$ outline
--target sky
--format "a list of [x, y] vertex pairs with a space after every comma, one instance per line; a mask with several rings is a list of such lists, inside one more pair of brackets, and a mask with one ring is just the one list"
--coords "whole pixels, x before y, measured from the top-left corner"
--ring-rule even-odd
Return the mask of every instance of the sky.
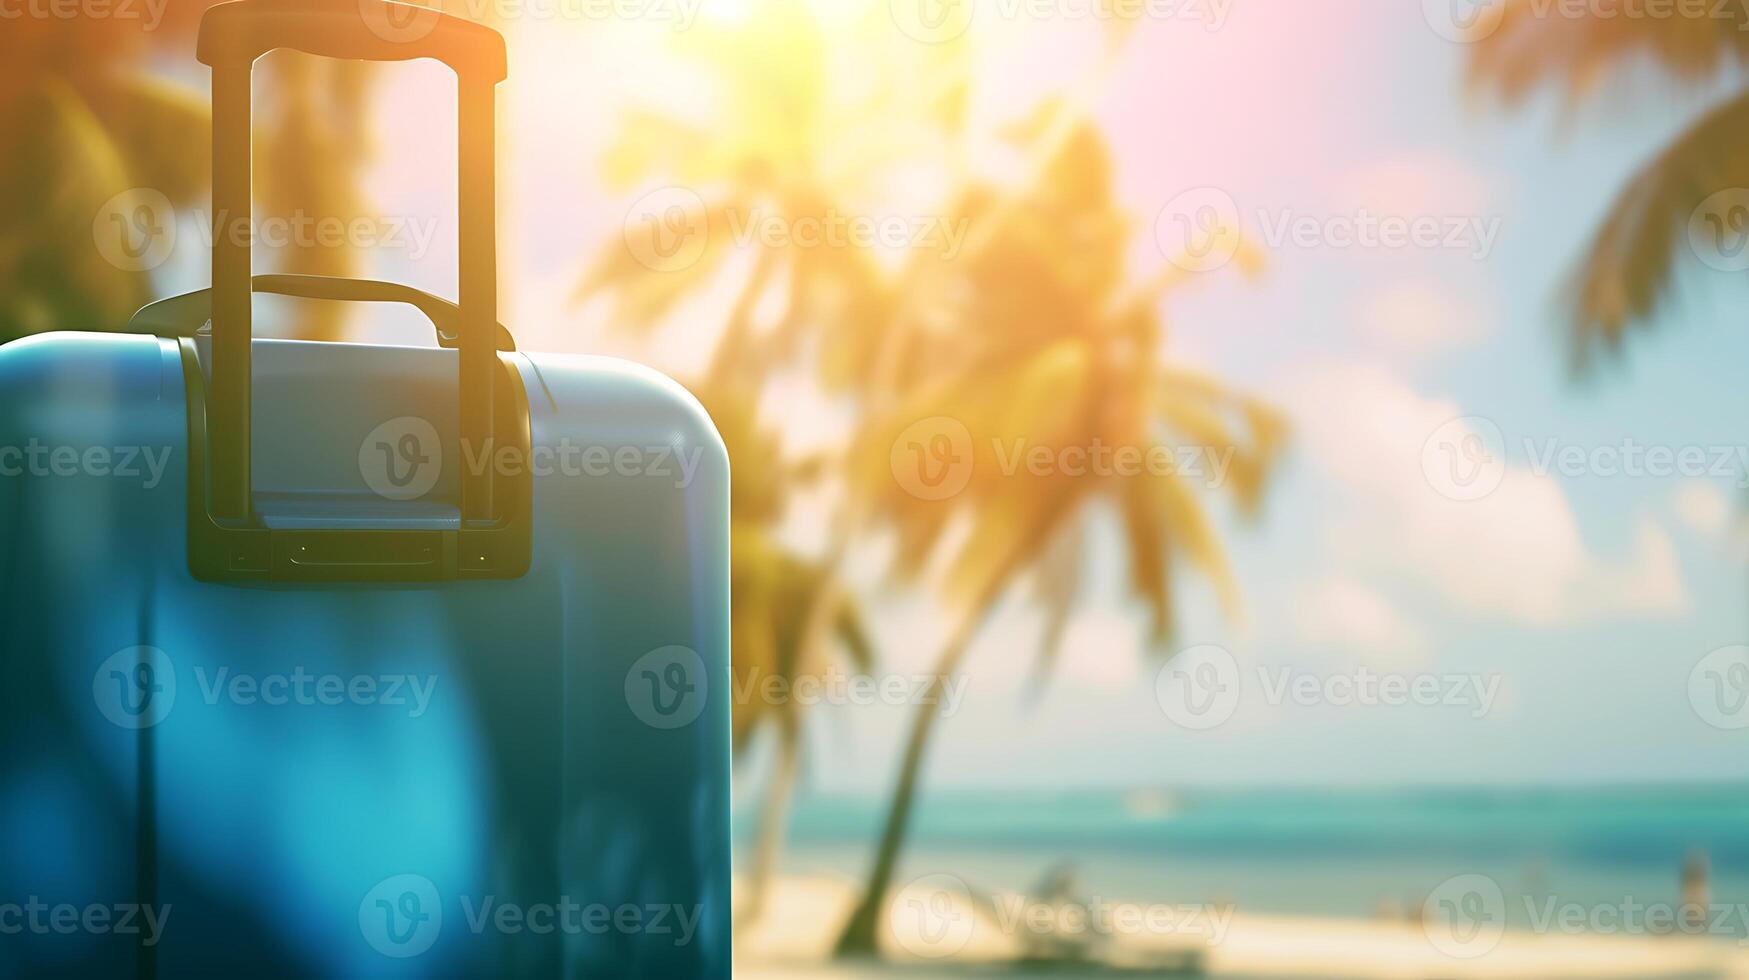
[[[1614, 192], [1719, 92], [1683, 91], [1651, 72], [1631, 75], [1573, 114], [1545, 96], [1514, 110], [1465, 90], [1462, 46], [1441, 36], [1412, 2], [1231, 0], [1216, 30], [1200, 12], [1145, 22], [1090, 107], [1115, 147], [1120, 196], [1136, 219], [1132, 274], [1159, 268], [1182, 195], [1228, 203], [1267, 264], [1254, 280], [1230, 266], [1200, 274], [1165, 303], [1173, 356], [1282, 405], [1294, 423], [1293, 445], [1258, 525], [1221, 519], [1246, 605], [1243, 622], [1222, 620], [1206, 587], [1181, 587], [1182, 627], [1169, 648], [1148, 648], [1140, 612], [1124, 602], [1112, 522], [1094, 522], [1094, 575], [1057, 676], [1040, 696], [1027, 688], [1040, 622], [1023, 600], [1007, 602], [973, 648], [963, 700], [940, 728], [928, 776], [931, 786], [998, 787], [1368, 784], [1518, 784], [1738, 780], [1749, 774], [1749, 732], [1709, 725], [1690, 688], [1708, 652], [1749, 641], [1740, 458], [1725, 477], [1632, 476], [1538, 468], [1543, 454], [1576, 446], [1588, 457], [1627, 444], [1734, 452], [1749, 439], [1748, 335], [1732, 315], [1747, 298], [1740, 278], [1687, 261], [1671, 311], [1619, 361], [1578, 382], [1566, 372], [1561, 291]], [[621, 108], [635, 101], [703, 100], [708, 86], [661, 56], [664, 26], [525, 20], [508, 24], [513, 72], [504, 99], [505, 316], [526, 349], [590, 350], [636, 357], [683, 375], [708, 351], [709, 296], [654, 342], [631, 342], [569, 298], [588, 256], [618, 235], [634, 195], [605, 189], [598, 164]], [[396, 67], [386, 78], [370, 192], [385, 213], [446, 213], [453, 177], [453, 98], [435, 66]], [[975, 119], [995, 121], [1084, 76], [1099, 47], [1098, 25], [1073, 17], [978, 24]], [[813, 713], [808, 786], [818, 792], [880, 793], [891, 777], [909, 707], [848, 704]], [[1223, 650], [1244, 691], [1229, 720], [1201, 731], [1176, 721], [1161, 676], [1162, 656], [1209, 644]], [[884, 675], [925, 672], [948, 617], [915, 597], [870, 594]], [[1280, 229], [1311, 218], [1319, 229], [1367, 215], [1460, 224], [1454, 247], [1341, 247], [1327, 231], [1302, 241]], [[1473, 692], [1438, 704], [1333, 705], [1333, 686], [1371, 672]], [[794, 446], [828, 444], [842, 434], [843, 417], [799, 382], [770, 397]], [[1440, 451], [1482, 437], [1496, 488], [1479, 500], [1452, 499]], [[442, 233], [428, 255], [384, 257], [373, 271], [453, 295], [453, 248]], [[819, 537], [825, 510], [804, 500], [789, 531], [800, 543]], [[369, 337], [416, 343], [416, 321], [373, 318]], [[1308, 677], [1321, 693], [1299, 700], [1268, 692], [1286, 676]], [[855, 566], [871, 587], [878, 548]]]

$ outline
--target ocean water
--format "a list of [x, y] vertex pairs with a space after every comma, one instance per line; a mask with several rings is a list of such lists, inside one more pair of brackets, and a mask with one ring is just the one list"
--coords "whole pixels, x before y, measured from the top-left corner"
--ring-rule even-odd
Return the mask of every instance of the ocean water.
[[[1079, 893], [1108, 900], [1168, 903], [1233, 902], [1246, 912], [1351, 917], [1410, 914], [1441, 884], [1459, 875], [1484, 875], [1501, 886], [1510, 922], [1522, 926], [1554, 906], [1605, 909], [1681, 902], [1683, 867], [1695, 855], [1705, 856], [1713, 904], [1738, 908], [1722, 925], [1731, 935], [1749, 936], [1749, 786], [1568, 789], [1097, 791], [1046, 793], [939, 793], [920, 801], [900, 879], [947, 872], [982, 890], [1029, 892], [1052, 869], [1072, 868]], [[883, 800], [808, 798], [799, 803], [792, 820], [786, 871], [860, 876], [865, 872], [884, 804]], [[758, 815], [748, 813], [737, 822], [745, 834]]]

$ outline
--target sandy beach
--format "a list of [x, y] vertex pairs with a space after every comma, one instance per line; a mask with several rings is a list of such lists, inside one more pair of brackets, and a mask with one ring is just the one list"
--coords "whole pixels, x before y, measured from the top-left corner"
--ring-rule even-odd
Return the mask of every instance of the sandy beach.
[[[1218, 935], [1124, 935], [1102, 948], [1096, 962], [1052, 963], [1025, 960], [1026, 947], [1011, 919], [1006, 927], [988, 905], [938, 890], [931, 892], [936, 914], [961, 926], [946, 942], [919, 944], [914, 925], [890, 919], [884, 960], [863, 964], [837, 964], [830, 959], [830, 943], [856, 897], [854, 883], [840, 878], [790, 876], [775, 881], [764, 917], [737, 939], [737, 975], [758, 980], [787, 980], [791, 978], [900, 976], [921, 979], [978, 976], [1041, 975], [1070, 977], [1151, 976], [1198, 976], [1244, 978], [1356, 978], [1360, 980], [1441, 980], [1445, 978], [1692, 978], [1749, 978], [1749, 949], [1727, 939], [1633, 935], [1571, 935], [1506, 929], [1496, 940], [1452, 954], [1442, 951], [1423, 926], [1412, 922], [1266, 915], [1231, 910]], [[911, 898], [902, 890], [892, 905], [901, 910]]]

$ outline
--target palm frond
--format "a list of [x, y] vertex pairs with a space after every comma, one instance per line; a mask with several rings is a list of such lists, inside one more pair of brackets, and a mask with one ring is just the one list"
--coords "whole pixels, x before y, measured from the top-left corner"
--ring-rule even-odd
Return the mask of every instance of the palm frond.
[[1749, 13], [1739, 4], [1672, 5], [1670, 17], [1633, 17], [1565, 16], [1543, 0], [1515, 0], [1506, 7], [1497, 28], [1473, 45], [1469, 71], [1471, 85], [1478, 90], [1493, 89], [1508, 104], [1520, 103], [1542, 85], [1559, 85], [1570, 107], [1592, 94], [1611, 71], [1636, 60], [1649, 59], [1682, 83], [1698, 84], [1716, 76], [1726, 65], [1749, 63]]
[[1715, 193], [1749, 186], [1749, 93], [1742, 94], [1711, 111], [1630, 180], [1611, 206], [1578, 271], [1572, 287], [1572, 346], [1577, 363], [1585, 365], [1598, 348], [1619, 349], [1630, 327], [1646, 325], [1667, 298], [1675, 264], [1697, 235], [1717, 234], [1722, 248], [1726, 237], [1736, 236], [1738, 214], [1721, 213], [1713, 217], [1724, 224], [1710, 230], [1698, 210]]

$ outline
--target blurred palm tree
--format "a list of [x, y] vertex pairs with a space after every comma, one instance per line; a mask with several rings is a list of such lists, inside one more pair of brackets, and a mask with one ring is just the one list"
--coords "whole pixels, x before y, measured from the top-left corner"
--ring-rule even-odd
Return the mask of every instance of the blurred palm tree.
[[[726, 384], [715, 388], [700, 386], [695, 390], [717, 426], [736, 469], [731, 488], [731, 642], [734, 685], [733, 746], [737, 760], [763, 735], [774, 741], [775, 756], [760, 815], [740, 921], [748, 924], [760, 917], [786, 826], [791, 800], [803, 766], [802, 712], [793, 697], [766, 698], [766, 683], [775, 677], [791, 685], [804, 678], [821, 678], [834, 668], [816, 651], [802, 648], [803, 617], [829, 573], [782, 543], [775, 530], [784, 517], [793, 478], [778, 436], [757, 426], [755, 391]], [[841, 607], [833, 631], [852, 671], [865, 673], [872, 668], [872, 651], [857, 608]]]
[[189, 15], [205, 4], [178, 5], [158, 31], [147, 31], [145, 21], [114, 18], [17, 17], [7, 20], [7, 52], [0, 64], [0, 144], [8, 148], [0, 167], [0, 303], [0, 341], [50, 329], [117, 330], [132, 312], [152, 297], [149, 276], [107, 262], [94, 243], [94, 223], [111, 199], [135, 187], [155, 187], [178, 206], [194, 203], [207, 182], [209, 119], [204, 94], [149, 76], [148, 61], [155, 52], [183, 45], [191, 62], [193, 51]]
[[[254, 143], [256, 164], [255, 199], [259, 215], [297, 216], [352, 225], [354, 219], [372, 213], [361, 183], [373, 156], [368, 117], [378, 72], [372, 63], [323, 59], [288, 51], [272, 55], [262, 63], [266, 74]], [[358, 243], [327, 235], [314, 235], [275, 250], [269, 260], [279, 272], [352, 278], [361, 272], [363, 254]], [[341, 340], [356, 306], [339, 303], [315, 303], [300, 311], [293, 333], [306, 339]]]
[[[157, 297], [151, 271], [109, 261], [93, 237], [107, 231], [100, 218], [122, 194], [140, 188], [158, 191], [176, 209], [205, 208], [210, 176], [210, 117], [207, 92], [153, 73], [157, 62], [194, 66], [194, 27], [213, 0], [194, 0], [167, 6], [162, 24], [120, 17], [23, 17], [7, 20], [8, 53], [0, 68], [0, 142], [12, 149], [0, 163], [0, 260], [0, 342], [44, 330], [116, 330], [141, 306]], [[368, 212], [357, 185], [369, 155], [364, 124], [373, 72], [364, 62], [329, 62], [286, 51], [263, 62], [265, 100], [256, 117], [257, 201], [261, 214], [354, 217]], [[280, 271], [332, 275], [356, 275], [360, 254], [348, 243], [317, 240], [294, 243], [271, 258]], [[333, 339], [342, 334], [346, 307], [326, 303], [299, 319], [298, 335]], [[139, 232], [161, 235], [176, 216], [152, 212]]]
[[[853, 604], [844, 599], [836, 561], [806, 559], [778, 545], [775, 532], [790, 485], [818, 467], [785, 462], [777, 441], [756, 435], [756, 398], [764, 382], [829, 332], [873, 336], [896, 309], [901, 294], [895, 278], [868, 250], [769, 242], [739, 233], [760, 216], [788, 229], [858, 212], [855, 197], [879, 192], [880, 178], [900, 160], [939, 145], [961, 122], [965, 77], [959, 45], [919, 46], [898, 36], [878, 4], [845, 29], [856, 43], [835, 45], [804, 2], [766, 0], [732, 26], [707, 21], [674, 38], [677, 54], [708, 69], [718, 97], [702, 119], [647, 105], [631, 108], [604, 161], [604, 178], [622, 192], [657, 177], [700, 195], [705, 213], [691, 216], [706, 238], [697, 260], [677, 268], [653, 268], [623, 242], [603, 249], [576, 289], [578, 302], [608, 296], [618, 327], [645, 332], [657, 329], [680, 302], [726, 278], [735, 290], [708, 368], [694, 386], [728, 440], [738, 476], [732, 490], [735, 663], [737, 679], [777, 675], [789, 683], [828, 670], [834, 642], [847, 653], [851, 669], [867, 671], [873, 659]], [[775, 736], [777, 759], [765, 792], [741, 923], [759, 918], [800, 769], [801, 717], [796, 705], [736, 704], [737, 751], [763, 730]], [[871, 83], [849, 93], [832, 86], [835, 59], [852, 51], [877, 73]], [[775, 295], [776, 324], [760, 324], [759, 313]], [[743, 491], [749, 477], [763, 489]]]
[[[1618, 351], [1630, 329], [1647, 327], [1669, 291], [1673, 270], [1698, 209], [1716, 191], [1749, 187], [1749, 88], [1739, 90], [1700, 116], [1690, 128], [1644, 166], [1619, 193], [1580, 266], [1573, 285], [1571, 345], [1576, 363], [1584, 366], [1599, 349]], [[1469, 69], [1473, 85], [1494, 90], [1508, 104], [1521, 104], [1542, 85], [1560, 86], [1569, 110], [1597, 94], [1610, 74], [1647, 61], [1686, 86], [1700, 90], [1718, 82], [1728, 69], [1749, 65], [1749, 13], [1740, 4], [1707, 4], [1697, 11], [1678, 4], [1667, 17], [1548, 16], [1533, 0], [1511, 0], [1497, 21], [1479, 20]], [[1715, 233], [1722, 235], [1749, 234], [1749, 212], [1734, 208]]]
[[[921, 418], [954, 416], [985, 440], [1018, 435], [1034, 446], [1153, 445], [1182, 440], [1235, 456], [1228, 485], [1244, 509], [1255, 507], [1282, 429], [1274, 413], [1206, 378], [1163, 366], [1156, 304], [1179, 277], [1169, 272], [1130, 292], [1122, 289], [1130, 222], [1114, 208], [1106, 147], [1085, 120], [1085, 96], [1049, 106], [1014, 135], [1027, 165], [1018, 189], [974, 185], [961, 164], [969, 70], [958, 45], [916, 45], [895, 31], [878, 4], [850, 46], [830, 44], [802, 2], [769, 0], [732, 28], [696, 29], [681, 41], [682, 52], [704, 63], [720, 99], [703, 123], [650, 109], [632, 113], [608, 161], [607, 176], [621, 190], [663, 177], [703, 196], [704, 251], [683, 269], [653, 269], [624, 242], [607, 249], [584, 278], [578, 297], [613, 296], [617, 323], [644, 330], [659, 325], [685, 299], [731, 275], [738, 288], [704, 382], [707, 392], [731, 383], [752, 392], [807, 353], [824, 388], [858, 408], [864, 430], [831, 470], [843, 490], [822, 559], [797, 565], [809, 586], [783, 591], [787, 606], [735, 609], [752, 630], [771, 620], [795, 643], [796, 664], [818, 664], [850, 601], [838, 571], [854, 539], [879, 523], [897, 528], [901, 542], [894, 578], [917, 582], [957, 519], [973, 523], [944, 583], [961, 616], [938, 658], [937, 686], [948, 681], [996, 601], [1029, 573], [1049, 615], [1038, 675], [1047, 676], [1079, 589], [1081, 526], [1098, 501], [1117, 504], [1129, 528], [1133, 584], [1153, 611], [1155, 639], [1164, 639], [1171, 624], [1171, 574], [1184, 562], [1210, 575], [1235, 606], [1221, 551], [1194, 488], [1176, 480], [1009, 479], [985, 451], [968, 488], [952, 501], [931, 503], [904, 494], [889, 464], [896, 434]], [[960, 252], [913, 248], [895, 267], [858, 248], [782, 248], [736, 240], [734, 222], [764, 208], [790, 228], [832, 212], [858, 215], [861, 185], [922, 150], [924, 167], [949, 190], [943, 225], [970, 230]], [[935, 710], [919, 707], [864, 901], [839, 944], [844, 953], [870, 952], [916, 790]], [[874, 53], [872, 73], [852, 105], [837, 100], [845, 59]], [[1117, 29], [1092, 89], [1109, 72], [1128, 29]], [[761, 332], [756, 311], [776, 307], [775, 327]]]
[[[1093, 126], [1078, 122], [1060, 145], [1051, 141], [1043, 178], [1015, 208], [1005, 208], [1005, 192], [974, 187], [959, 211], [972, 226], [1000, 212], [1004, 230], [980, 251], [947, 264], [940, 301], [957, 334], [916, 360], [932, 366], [892, 411], [873, 417], [858, 444], [854, 466], [879, 519], [898, 533], [898, 575], [923, 581], [936, 558], [947, 558], [940, 580], [957, 620], [935, 657], [933, 694], [961, 670], [966, 652], [1001, 599], [1028, 577], [1046, 615], [1035, 677], [1047, 680], [1080, 591], [1085, 521], [1105, 507], [1123, 522], [1130, 592], [1150, 611], [1150, 649], [1163, 651], [1174, 625], [1174, 575], [1185, 568], [1212, 580], [1229, 613], [1238, 612], [1237, 591], [1199, 490], [1229, 493], [1244, 516], [1255, 516], [1286, 426], [1271, 408], [1198, 373], [1169, 365], [1159, 308], [1164, 295], [1185, 278], [1174, 264], [1133, 289], [1125, 286], [1126, 253], [1133, 229], [1114, 198], [1109, 150]], [[838, 943], [840, 955], [873, 955], [941, 701], [926, 695], [916, 706], [896, 785], [864, 892]], [[963, 490], [944, 501], [914, 493], [916, 482], [895, 478], [894, 468], [906, 465], [904, 438], [918, 423], [961, 433]], [[1125, 475], [1108, 466], [1091, 472], [1016, 467], [1016, 456], [1047, 450], [1051, 460], [1069, 460], [1093, 447], [1126, 448], [1178, 463], [1194, 455], [1204, 461], [1196, 470]], [[1014, 134], [1028, 148], [1056, 131], [1066, 109], [1053, 103]], [[1217, 456], [1228, 464], [1223, 480], [1213, 479]]]
[[[840, 35], [829, 35], [804, 0], [764, 0], [733, 25], [704, 21], [673, 39], [677, 55], [706, 69], [717, 94], [711, 105], [692, 115], [654, 106], [632, 107], [603, 163], [608, 186], [624, 192], [657, 177], [702, 198], [705, 213], [691, 216], [706, 239], [702, 253], [684, 267], [652, 269], [631, 248], [604, 248], [576, 290], [579, 301], [605, 294], [615, 298], [615, 325], [637, 330], [653, 329], [682, 301], [725, 277], [733, 278], [738, 295], [718, 342], [707, 379], [764, 374], [824, 331], [870, 334], [890, 317], [897, 299], [894, 281], [868, 249], [809, 246], [792, 240], [772, 242], [747, 233], [754, 221], [793, 230], [865, 211], [858, 202], [883, 190], [881, 183], [905, 161], [938, 148], [962, 123], [966, 76], [961, 45], [917, 46], [896, 33], [881, 5], [871, 5]], [[833, 82], [840, 58], [864, 59], [875, 76], [850, 92]], [[760, 331], [754, 313], [776, 291], [777, 322]]]

